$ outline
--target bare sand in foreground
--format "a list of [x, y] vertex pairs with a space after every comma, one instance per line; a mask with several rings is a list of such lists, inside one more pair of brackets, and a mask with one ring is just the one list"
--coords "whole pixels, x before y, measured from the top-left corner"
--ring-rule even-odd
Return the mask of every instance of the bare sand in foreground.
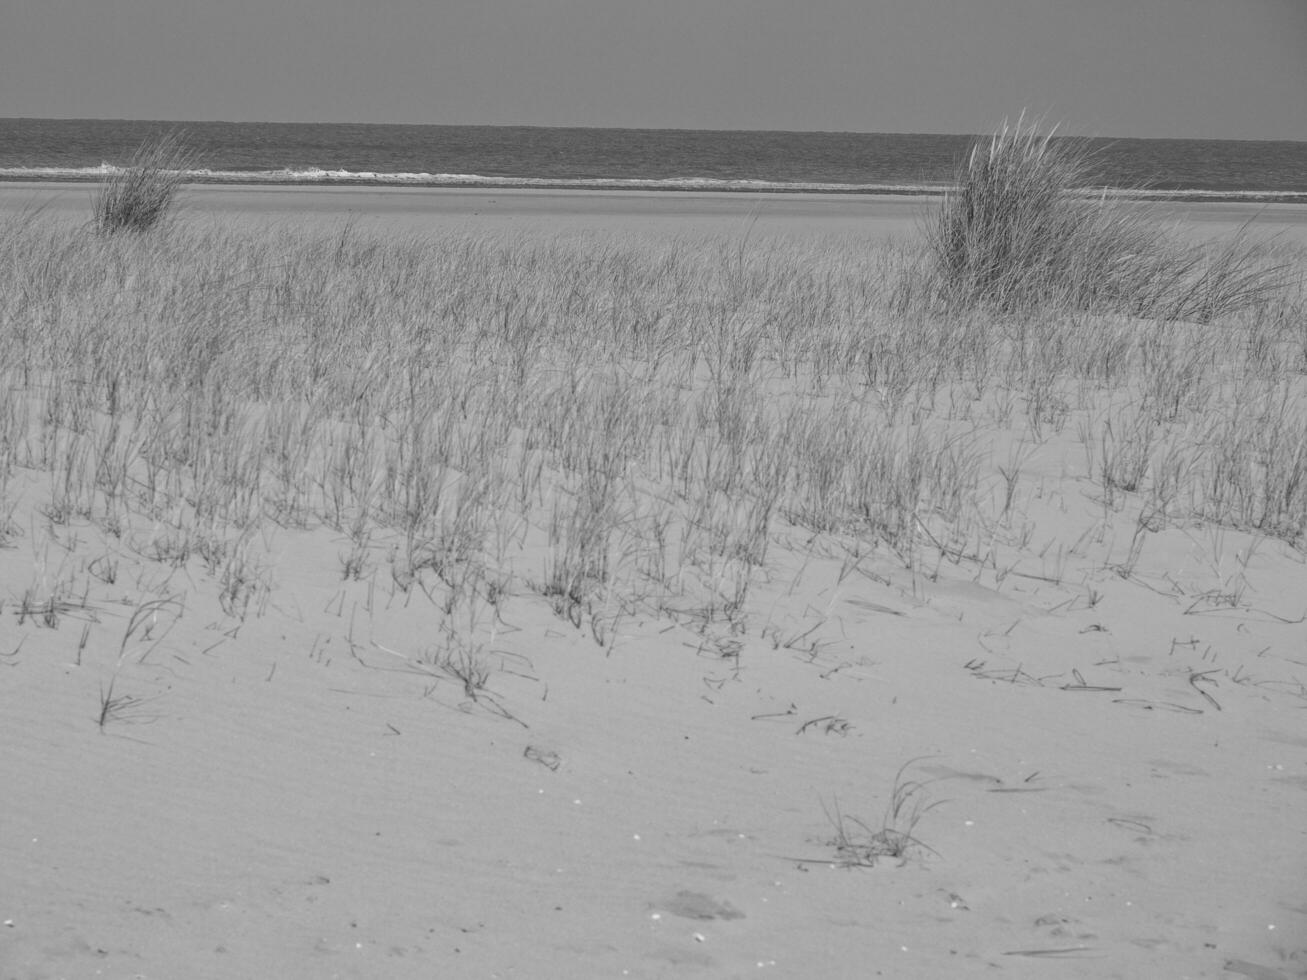
[[[879, 546], [855, 557], [840, 540], [780, 520], [744, 626], [638, 608], [611, 621], [607, 647], [560, 617], [526, 584], [547, 562], [543, 548], [522, 555], [487, 646], [497, 659], [483, 690], [454, 682], [431, 663], [443, 620], [430, 597], [398, 584], [380, 543], [356, 578], [341, 572], [350, 542], [331, 527], [267, 525], [245, 543], [268, 588], [239, 616], [200, 557], [160, 558], [166, 527], [138, 514], [114, 535], [93, 520], [51, 518], [60, 468], [16, 464], [0, 502], [0, 977], [298, 978], [570, 977], [695, 978], [1226, 978], [1307, 978], [1307, 566], [1300, 551], [1259, 533], [1185, 525], [1147, 532], [1137, 501], [1106, 507], [1073, 422], [1038, 439], [995, 425], [988, 464], [1020, 466], [1012, 520], [1029, 527], [1026, 546], [991, 540], [992, 564], [946, 559], [912, 570]], [[406, 231], [851, 235], [909, 234], [925, 201], [846, 197], [198, 187], [189, 196], [195, 212], [295, 226], [354, 219]], [[82, 220], [91, 187], [0, 185], [0, 212], [45, 202], [53, 215]], [[1232, 231], [1253, 214], [1302, 237], [1307, 210], [1185, 206], [1196, 226]], [[48, 403], [39, 392], [10, 400], [37, 426]], [[840, 821], [865, 849], [835, 849]], [[991, 465], [985, 492], [1002, 495], [1003, 475]]]

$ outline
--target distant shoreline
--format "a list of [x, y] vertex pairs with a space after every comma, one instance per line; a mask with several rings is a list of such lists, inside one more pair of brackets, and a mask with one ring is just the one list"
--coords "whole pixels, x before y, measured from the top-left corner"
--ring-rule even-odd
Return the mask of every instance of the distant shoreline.
[[[939, 197], [949, 189], [946, 185], [880, 185], [792, 184], [764, 181], [688, 179], [681, 180], [506, 178], [468, 176], [406, 175], [295, 176], [267, 175], [255, 172], [246, 177], [233, 175], [196, 176], [185, 183], [196, 186], [313, 188], [387, 188], [417, 190], [533, 191], [617, 192], [691, 194], [695, 193], [844, 195], [878, 197], [899, 196]], [[108, 174], [98, 173], [0, 173], [0, 183], [96, 184], [105, 180]]]
[[[877, 198], [939, 198], [951, 189], [950, 185], [888, 185], [790, 184], [764, 181], [672, 180], [635, 180], [617, 179], [553, 180], [546, 178], [491, 178], [476, 177], [393, 175], [380, 176], [358, 175], [301, 176], [252, 174], [247, 177], [232, 174], [195, 176], [187, 185], [225, 187], [407, 189], [433, 191], [527, 191], [684, 194], [741, 194], [835, 196]], [[1189, 189], [1129, 189], [1105, 187], [1085, 189], [1084, 194], [1125, 201], [1190, 203], [1307, 204], [1307, 191], [1232, 191]], [[105, 180], [104, 173], [10, 173], [0, 173], [0, 184], [42, 184], [93, 185]]]

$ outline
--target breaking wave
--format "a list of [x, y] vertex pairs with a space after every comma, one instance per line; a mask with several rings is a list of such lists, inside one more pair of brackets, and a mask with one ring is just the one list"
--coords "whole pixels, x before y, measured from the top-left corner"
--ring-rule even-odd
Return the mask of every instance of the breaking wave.
[[[660, 178], [554, 177], [529, 177], [450, 173], [361, 171], [310, 167], [301, 169], [247, 170], [200, 169], [185, 171], [188, 182], [205, 184], [258, 185], [389, 186], [407, 187], [640, 191], [791, 193], [878, 195], [939, 195], [949, 190], [945, 183], [858, 183], [806, 182], [688, 177]], [[1291, 191], [1177, 189], [1162, 190], [1110, 189], [1093, 191], [1114, 198], [1174, 200], [1254, 201], [1307, 204], [1307, 192]], [[121, 172], [123, 168], [105, 162], [93, 167], [0, 167], [0, 181], [101, 182]]]

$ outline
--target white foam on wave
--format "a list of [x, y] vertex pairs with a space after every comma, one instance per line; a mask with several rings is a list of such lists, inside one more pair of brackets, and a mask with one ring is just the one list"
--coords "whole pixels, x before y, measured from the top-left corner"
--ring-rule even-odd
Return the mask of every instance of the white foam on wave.
[[[518, 177], [457, 173], [357, 171], [309, 167], [305, 168], [256, 171], [201, 169], [185, 171], [187, 178], [198, 183], [277, 184], [350, 184], [449, 187], [651, 190], [861, 193], [927, 193], [941, 189], [930, 185], [850, 184], [846, 183], [798, 182], [690, 177], [678, 178], [610, 178]], [[123, 169], [107, 163], [94, 167], [78, 168], [56, 167], [0, 167], [0, 180], [41, 180], [96, 181], [113, 176]]]
[[[911, 184], [800, 182], [692, 177], [662, 178], [605, 178], [515, 177], [449, 173], [356, 171], [312, 167], [258, 171], [199, 169], [185, 171], [186, 177], [195, 183], [274, 185], [364, 185], [381, 186], [606, 190], [639, 190], [795, 193], [890, 194], [910, 195], [939, 194], [948, 190], [947, 184]], [[1208, 190], [1192, 189], [1161, 190], [1109, 189], [1093, 192], [1116, 198], [1145, 199], [1249, 200], [1307, 204], [1307, 191]], [[46, 180], [53, 181], [100, 181], [121, 172], [123, 168], [104, 162], [94, 167], [0, 167], [0, 181]]]

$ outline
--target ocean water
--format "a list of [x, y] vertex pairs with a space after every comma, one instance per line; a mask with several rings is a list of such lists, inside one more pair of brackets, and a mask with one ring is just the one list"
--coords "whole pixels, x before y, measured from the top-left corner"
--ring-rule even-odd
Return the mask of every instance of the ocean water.
[[[976, 138], [968, 135], [882, 134], [283, 123], [161, 122], [119, 120], [0, 119], [0, 180], [97, 180], [129, 161], [132, 151], [148, 138], [179, 128], [202, 155], [203, 167], [192, 174], [195, 180], [237, 183], [325, 183], [638, 189], [877, 193], [925, 193], [943, 188]], [[1097, 170], [1095, 186], [1207, 197], [1307, 201], [1307, 143], [1193, 140], [1090, 139]]]

